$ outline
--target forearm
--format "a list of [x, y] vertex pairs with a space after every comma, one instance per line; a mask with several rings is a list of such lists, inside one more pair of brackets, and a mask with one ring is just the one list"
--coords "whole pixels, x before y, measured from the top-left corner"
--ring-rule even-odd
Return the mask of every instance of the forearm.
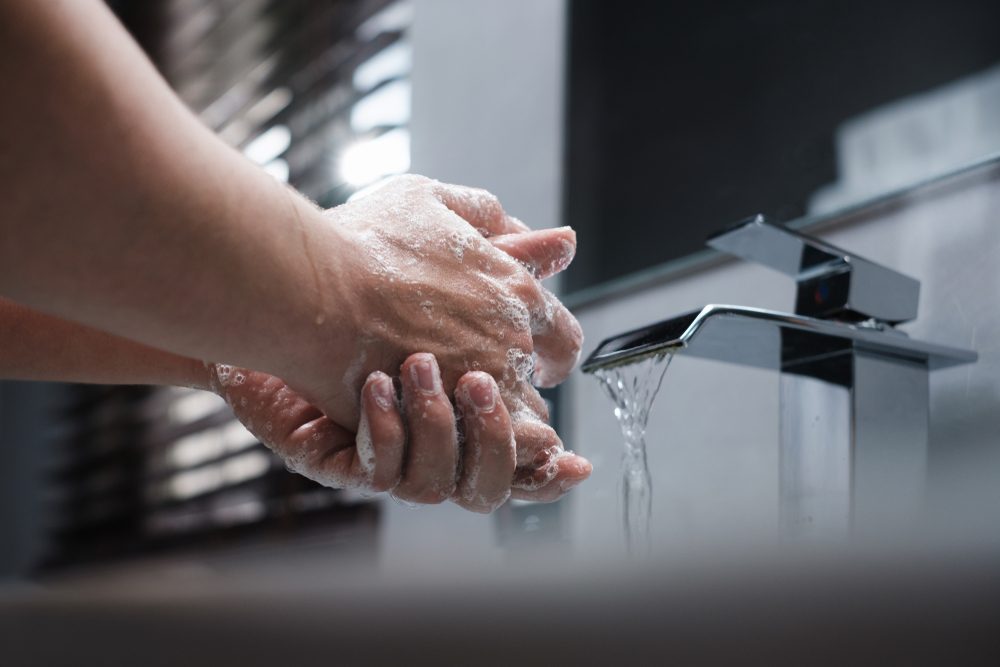
[[40, 313], [0, 297], [0, 379], [76, 382], [106, 384], [150, 384], [188, 386], [208, 389], [208, 371], [202, 362], [156, 349], [85, 326]]
[[[222, 143], [181, 104], [103, 4], [95, 0], [0, 2], [0, 81], [4, 81], [6, 102], [0, 106], [0, 178], [5, 195], [0, 202], [0, 292], [26, 305], [188, 357], [227, 361], [276, 373], [286, 371], [281, 358], [301, 350], [302, 333], [314, 325], [331, 295], [318, 294], [314, 262], [308, 255], [309, 246], [336, 247], [337, 230], [323, 222], [318, 210]], [[333, 258], [325, 257], [324, 271], [336, 271]]]

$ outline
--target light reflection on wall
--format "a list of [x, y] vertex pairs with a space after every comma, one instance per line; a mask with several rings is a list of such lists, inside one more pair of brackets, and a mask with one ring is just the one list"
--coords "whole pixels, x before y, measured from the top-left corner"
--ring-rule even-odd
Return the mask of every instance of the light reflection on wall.
[[410, 161], [410, 138], [409, 131], [405, 129], [396, 129], [370, 140], [361, 141], [344, 150], [340, 160], [340, 174], [347, 183], [359, 187], [372, 183], [388, 175], [402, 173], [409, 169]]
[[[391, 4], [358, 26], [355, 32], [357, 45], [368, 44], [385, 34], [399, 32], [403, 35], [355, 65], [349, 73], [349, 80], [333, 82], [326, 91], [297, 108], [292, 86], [279, 86], [252, 103], [249, 92], [274, 72], [278, 65], [270, 58], [248, 74], [248, 80], [236, 85], [201, 113], [203, 119], [210, 125], [231, 114], [220, 130], [221, 135], [278, 180], [292, 183], [319, 201], [333, 203], [347, 199], [354, 192], [387, 176], [402, 173], [409, 169], [410, 145], [407, 127], [410, 120], [412, 49], [404, 34], [412, 21], [412, 2], [403, 0]], [[317, 153], [326, 153], [327, 174], [310, 173], [302, 180], [297, 179], [296, 165], [311, 161]], [[317, 131], [317, 123], [326, 126]]]

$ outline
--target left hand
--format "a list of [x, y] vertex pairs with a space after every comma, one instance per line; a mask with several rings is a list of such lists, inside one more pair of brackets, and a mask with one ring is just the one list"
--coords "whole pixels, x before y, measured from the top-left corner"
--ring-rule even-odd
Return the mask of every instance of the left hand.
[[[412, 354], [401, 367], [402, 403], [398, 402], [392, 380], [379, 370], [368, 375], [361, 392], [361, 420], [357, 435], [333, 421], [276, 376], [223, 365], [210, 364], [212, 389], [228, 402], [239, 420], [262, 442], [282, 458], [290, 468], [326, 486], [375, 492], [390, 491], [401, 501], [436, 504], [448, 499], [468, 510], [485, 514], [494, 510], [512, 496], [543, 501], [555, 500], [590, 474], [590, 463], [570, 453], [544, 454], [545, 464], [531, 469], [545, 469], [543, 484], [532, 484], [532, 473], [516, 472], [519, 457], [515, 451], [515, 430], [493, 377], [475, 370], [459, 378], [455, 394], [458, 423], [449, 397], [444, 393], [436, 361], [431, 354]], [[530, 492], [512, 487], [521, 474], [533, 488]], [[464, 445], [459, 444], [459, 428], [464, 435]]]

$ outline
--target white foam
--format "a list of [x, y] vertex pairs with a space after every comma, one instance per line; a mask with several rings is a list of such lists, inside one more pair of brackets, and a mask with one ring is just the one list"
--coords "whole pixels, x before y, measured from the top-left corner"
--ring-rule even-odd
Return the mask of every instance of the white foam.
[[507, 365], [507, 369], [504, 374], [504, 383], [510, 386], [515, 383], [529, 383], [533, 374], [535, 365], [535, 357], [534, 353], [527, 353], [518, 348], [509, 348], [506, 355]]
[[501, 320], [501, 325], [505, 324], [517, 331], [530, 331], [532, 327], [532, 315], [529, 311], [528, 307], [520, 300], [503, 291], [498, 294], [496, 298], [498, 309], [498, 315]]
[[481, 447], [477, 447], [467, 448], [465, 454], [471, 458], [471, 461], [466, 461], [463, 481], [464, 487], [462, 494], [462, 498], [467, 502], [472, 502], [474, 498], [476, 487], [478, 486], [481, 469]]
[[529, 491], [535, 491], [549, 484], [558, 472], [558, 466], [554, 465], [555, 457], [546, 467], [542, 469], [545, 473], [543, 478], [539, 480], [532, 478], [515, 482], [512, 486], [519, 489]]
[[230, 378], [233, 369], [231, 365], [225, 364], [215, 364], [215, 373], [219, 383], [223, 387], [228, 387]]
[[473, 247], [476, 242], [476, 238], [472, 233], [461, 230], [456, 230], [447, 235], [447, 246], [453, 254], [456, 259], [461, 263], [464, 259], [464, 254], [467, 249]]
[[366, 483], [370, 484], [374, 478], [376, 463], [376, 457], [372, 439], [367, 411], [362, 410], [355, 441], [356, 445], [358, 464]]

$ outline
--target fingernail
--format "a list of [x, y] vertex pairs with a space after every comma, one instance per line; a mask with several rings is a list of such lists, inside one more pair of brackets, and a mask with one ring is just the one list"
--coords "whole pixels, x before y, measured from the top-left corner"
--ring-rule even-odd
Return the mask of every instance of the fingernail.
[[415, 362], [411, 367], [411, 372], [414, 382], [421, 391], [427, 394], [435, 394], [439, 392], [440, 383], [440, 379], [436, 365], [430, 358], [424, 358]]
[[392, 382], [387, 376], [381, 374], [373, 381], [372, 390], [372, 395], [377, 405], [384, 411], [388, 411], [394, 406], [394, 394]]
[[467, 388], [468, 395], [475, 406], [480, 410], [486, 412], [490, 412], [495, 408], [496, 400], [496, 393], [494, 390], [493, 383], [488, 376], [479, 376], [468, 382]]

